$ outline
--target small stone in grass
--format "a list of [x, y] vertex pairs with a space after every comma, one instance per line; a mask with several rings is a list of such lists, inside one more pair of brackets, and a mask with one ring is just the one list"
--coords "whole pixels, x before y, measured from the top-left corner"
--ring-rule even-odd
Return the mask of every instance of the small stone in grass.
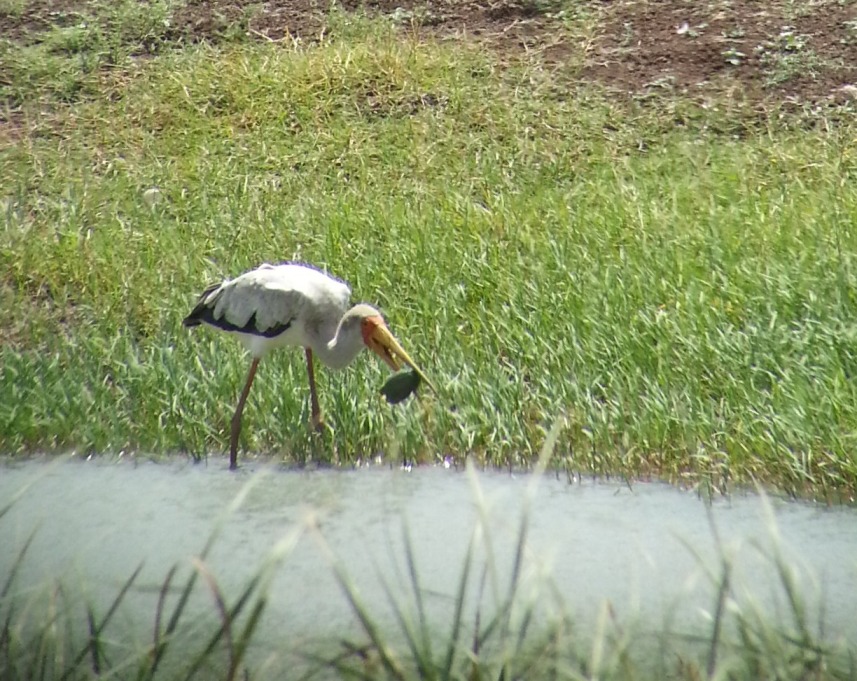
[[153, 207], [161, 202], [164, 197], [158, 187], [150, 187], [143, 192], [143, 199], [149, 207]]
[[420, 376], [414, 370], [398, 373], [389, 378], [382, 387], [380, 392], [390, 404], [396, 404], [408, 398], [418, 387], [421, 381]]

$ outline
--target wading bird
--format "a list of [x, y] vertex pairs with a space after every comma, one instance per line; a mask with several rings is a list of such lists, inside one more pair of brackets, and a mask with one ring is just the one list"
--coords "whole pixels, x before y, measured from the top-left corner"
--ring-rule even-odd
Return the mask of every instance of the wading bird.
[[183, 326], [192, 327], [204, 323], [235, 335], [252, 356], [249, 372], [231, 421], [230, 470], [235, 470], [242, 414], [260, 359], [273, 349], [286, 345], [304, 346], [309, 380], [312, 426], [318, 430], [324, 426], [315, 383], [313, 361], [314, 354], [324, 365], [339, 370], [352, 362], [365, 345], [395, 371], [399, 371], [403, 362], [431, 387], [430, 383], [389, 330], [380, 312], [367, 304], [348, 305], [351, 292], [348, 285], [308, 265], [292, 263], [277, 265], [264, 264], [233, 279], [209, 286], [201, 294], [195, 307], [183, 321]]

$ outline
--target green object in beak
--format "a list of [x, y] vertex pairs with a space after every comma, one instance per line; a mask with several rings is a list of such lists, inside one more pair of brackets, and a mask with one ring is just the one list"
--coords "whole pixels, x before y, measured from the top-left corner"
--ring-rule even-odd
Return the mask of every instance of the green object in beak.
[[421, 376], [419, 372], [415, 370], [400, 372], [390, 377], [383, 385], [380, 392], [390, 404], [398, 404], [406, 399], [417, 389], [421, 382]]

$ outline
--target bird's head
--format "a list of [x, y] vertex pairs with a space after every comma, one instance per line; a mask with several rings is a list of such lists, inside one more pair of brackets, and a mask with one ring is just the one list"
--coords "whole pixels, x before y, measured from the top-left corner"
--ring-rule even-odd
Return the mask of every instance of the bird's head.
[[366, 346], [394, 371], [401, 369], [403, 364], [409, 366], [433, 391], [437, 392], [432, 384], [403, 348], [390, 331], [383, 317], [379, 311], [369, 305], [361, 304], [354, 307], [350, 312], [360, 320], [360, 327], [363, 340]]

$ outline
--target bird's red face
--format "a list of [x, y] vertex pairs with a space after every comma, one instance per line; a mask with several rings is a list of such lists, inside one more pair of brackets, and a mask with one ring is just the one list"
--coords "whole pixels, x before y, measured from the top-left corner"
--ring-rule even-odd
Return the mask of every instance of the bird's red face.
[[434, 389], [432, 385], [389, 330], [383, 318], [379, 316], [365, 317], [361, 323], [361, 329], [363, 340], [367, 347], [379, 357], [394, 371], [398, 371], [403, 363], [413, 369], [425, 383]]

